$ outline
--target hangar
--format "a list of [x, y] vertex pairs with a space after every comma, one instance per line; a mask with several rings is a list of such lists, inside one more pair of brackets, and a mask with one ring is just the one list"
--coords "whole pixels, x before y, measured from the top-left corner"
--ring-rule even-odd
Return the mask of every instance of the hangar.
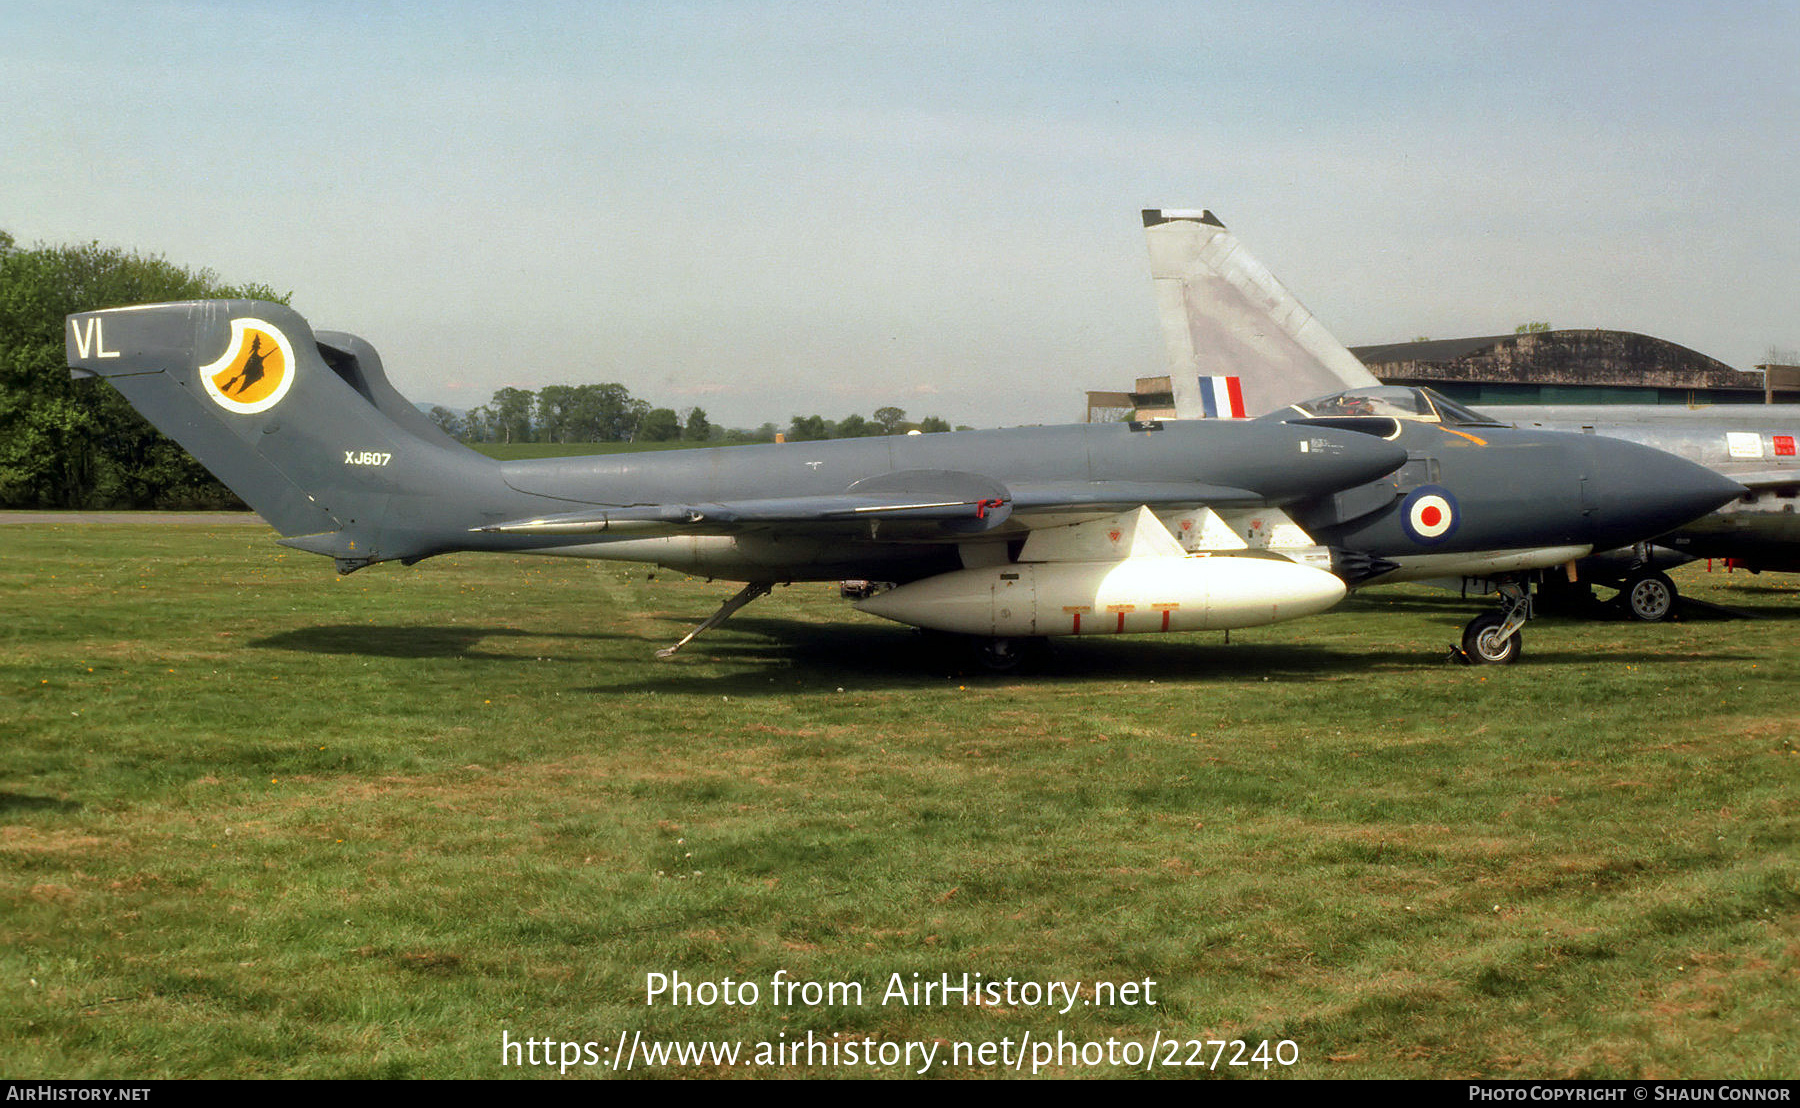
[[1351, 352], [1385, 383], [1427, 386], [1465, 404], [1714, 404], [1800, 401], [1800, 388], [1768, 390], [1764, 373], [1743, 372], [1676, 343], [1638, 333], [1606, 330], [1566, 329], [1448, 340], [1429, 340], [1352, 348]]
[[[1354, 347], [1350, 350], [1382, 383], [1430, 387], [1464, 404], [1662, 404], [1681, 405], [1800, 402], [1800, 367], [1778, 365], [1758, 366], [1759, 372], [1744, 372], [1678, 344], [1640, 333], [1590, 329], [1568, 329]], [[1169, 376], [1139, 377], [1132, 392], [1087, 392], [1088, 421], [1127, 418], [1164, 419], [1176, 416]]]

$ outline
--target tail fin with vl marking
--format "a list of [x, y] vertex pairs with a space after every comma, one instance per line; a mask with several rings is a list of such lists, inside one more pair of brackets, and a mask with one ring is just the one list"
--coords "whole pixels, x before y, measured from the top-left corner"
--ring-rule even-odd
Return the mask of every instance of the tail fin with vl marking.
[[499, 465], [442, 436], [393, 389], [368, 343], [345, 334], [316, 335], [301, 316], [280, 304], [247, 300], [213, 300], [148, 305], [68, 315], [66, 353], [74, 376], [105, 377], [144, 417], [186, 449], [279, 531], [287, 545], [335, 557], [342, 572], [387, 559], [415, 560], [449, 549], [474, 520], [456, 520], [454, 507], [482, 487], [500, 487]]

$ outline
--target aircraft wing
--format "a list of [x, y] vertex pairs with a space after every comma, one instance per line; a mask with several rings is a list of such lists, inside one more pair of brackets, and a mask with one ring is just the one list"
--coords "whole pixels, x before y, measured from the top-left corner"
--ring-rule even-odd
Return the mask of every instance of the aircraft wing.
[[812, 525], [828, 531], [843, 531], [845, 526], [877, 521], [901, 524], [911, 539], [937, 532], [946, 538], [989, 530], [1005, 521], [1012, 508], [1004, 498], [978, 498], [971, 500], [926, 500], [846, 494], [838, 496], [818, 496], [703, 503], [610, 506], [502, 522], [476, 529], [487, 532], [553, 535], [619, 533], [639, 538], [652, 534], [731, 533], [754, 527], [778, 525], [800, 531]]
[[1268, 499], [1249, 490], [1196, 482], [1052, 482], [1025, 484], [1009, 488], [997, 480], [973, 474], [895, 473], [857, 483], [841, 494], [698, 503], [604, 506], [489, 524], [477, 530], [487, 532], [552, 535], [601, 534], [635, 538], [654, 535], [728, 533], [775, 525], [796, 533], [809, 531], [884, 541], [963, 541], [1013, 522], [1010, 532], [1031, 528], [1040, 516], [1045, 524], [1061, 525], [1086, 515], [1101, 516], [1148, 506], [1158, 510], [1263, 505]]
[[1036, 513], [1087, 511], [1111, 513], [1146, 506], [1156, 510], [1208, 507], [1248, 507], [1268, 504], [1268, 498], [1250, 490], [1195, 482], [1057, 482], [1022, 485], [1015, 487], [1014, 513], [1026, 516]]

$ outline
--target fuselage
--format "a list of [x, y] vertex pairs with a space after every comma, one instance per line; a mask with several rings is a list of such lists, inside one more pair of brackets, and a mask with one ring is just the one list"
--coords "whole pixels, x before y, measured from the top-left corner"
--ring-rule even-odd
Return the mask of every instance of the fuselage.
[[653, 562], [688, 572], [730, 579], [831, 580], [862, 577], [901, 582], [961, 567], [969, 544], [1004, 547], [1034, 528], [1081, 522], [1152, 503], [1160, 509], [1230, 504], [1279, 506], [1292, 504], [1378, 479], [1406, 460], [1403, 448], [1355, 432], [1225, 421], [1154, 424], [1086, 424], [794, 443], [507, 463], [501, 469], [507, 487], [532, 498], [567, 508], [656, 504], [695, 505], [831, 496], [869, 479], [890, 474], [978, 475], [1003, 484], [1015, 510], [1007, 524], [966, 540], [947, 535], [896, 540], [883, 534], [881, 523], [857, 521], [822, 527], [675, 527], [669, 535], [528, 542], [516, 536], [468, 536], [470, 548], [530, 549], [535, 553]]
[[1408, 463], [1394, 476], [1396, 497], [1378, 509], [1346, 518], [1333, 501], [1303, 507], [1293, 518], [1321, 543], [1395, 563], [1397, 568], [1371, 578], [1392, 580], [1453, 575], [1480, 576], [1558, 564], [1591, 552], [1642, 541], [1692, 520], [1743, 492], [1734, 482], [1673, 455], [1619, 439], [1499, 427], [1450, 428], [1430, 423], [1375, 420], [1396, 429], [1394, 441], [1408, 450]]
[[[1188, 481], [1195, 507], [1282, 507], [1321, 544], [1400, 566], [1389, 577], [1501, 572], [1557, 564], [1594, 550], [1638, 542], [1686, 522], [1742, 492], [1735, 484], [1682, 459], [1619, 440], [1503, 428], [1456, 431], [1433, 425], [1400, 423], [1392, 440], [1352, 430], [1268, 421], [1174, 421], [1149, 430], [1106, 424], [791, 444], [655, 455], [616, 456], [505, 466], [507, 485], [571, 504], [614, 504], [825, 495], [879, 472], [965, 470], [995, 477], [1036, 514], [1023, 514], [971, 543], [1002, 543], [1027, 530], [1130, 508], [1161, 489], [1160, 509], [1173, 506], [1168, 488]], [[563, 541], [534, 548], [542, 553], [652, 561], [694, 573], [736, 579], [916, 579], [963, 565], [965, 544], [884, 542], [857, 525], [832, 533], [795, 534], [760, 528], [595, 542]], [[1095, 490], [1094, 501], [1059, 512], [1042, 501], [1083, 489]]]
[[1659, 539], [1662, 544], [1689, 557], [1730, 558], [1751, 568], [1793, 572], [1800, 570], [1800, 405], [1720, 405], [1697, 409], [1652, 405], [1526, 406], [1485, 407], [1482, 412], [1517, 426], [1592, 435], [1629, 441], [1677, 455], [1751, 486], [1741, 497]]

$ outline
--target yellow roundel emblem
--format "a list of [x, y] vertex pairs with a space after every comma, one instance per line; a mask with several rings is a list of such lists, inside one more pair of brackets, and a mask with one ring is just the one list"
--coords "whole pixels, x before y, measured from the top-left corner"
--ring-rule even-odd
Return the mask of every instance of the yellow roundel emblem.
[[238, 413], [253, 414], [269, 410], [284, 397], [293, 382], [294, 360], [292, 347], [284, 334], [272, 325], [254, 318], [233, 318], [231, 340], [225, 353], [220, 359], [199, 369], [200, 378], [208, 394], [222, 407]]

